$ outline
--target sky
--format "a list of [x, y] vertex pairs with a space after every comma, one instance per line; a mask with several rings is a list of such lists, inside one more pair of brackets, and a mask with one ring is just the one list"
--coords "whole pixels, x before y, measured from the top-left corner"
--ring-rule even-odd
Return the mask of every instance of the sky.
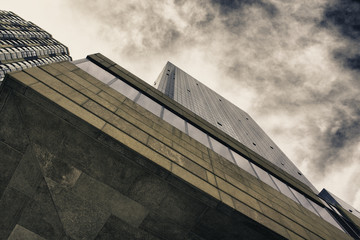
[[235, 1], [215, 0], [186, 1], [182, 0], [126, 0], [51, 0], [16, 0], [8, 1], [0, 0], [2, 9], [11, 11], [43, 28], [68, 47], [74, 60], [84, 58], [88, 55], [99, 52], [149, 83], [153, 83], [165, 64], [170, 61], [250, 114], [254, 119], [315, 186], [320, 191], [325, 188], [360, 210], [360, 0], [239, 0]]

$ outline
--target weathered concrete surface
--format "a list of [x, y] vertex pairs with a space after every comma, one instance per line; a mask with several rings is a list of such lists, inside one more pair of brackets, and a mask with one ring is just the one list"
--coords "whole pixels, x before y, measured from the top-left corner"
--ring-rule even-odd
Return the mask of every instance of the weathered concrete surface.
[[[347, 236], [310, 212], [275, 191], [241, 169], [230, 167], [221, 157], [162, 120], [68, 62], [63, 62], [12, 74], [6, 78], [0, 90], [0, 239], [17, 239], [19, 235], [27, 239], [347, 239]], [[98, 55], [94, 55], [99, 61], [112, 68], [117, 66]]]

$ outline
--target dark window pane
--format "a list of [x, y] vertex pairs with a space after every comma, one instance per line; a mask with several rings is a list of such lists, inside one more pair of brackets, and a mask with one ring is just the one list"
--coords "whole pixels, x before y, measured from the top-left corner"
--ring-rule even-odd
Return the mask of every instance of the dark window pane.
[[270, 177], [270, 175], [265, 171], [254, 164], [251, 165], [254, 167], [255, 171], [259, 177], [260, 181], [261, 180], [270, 186], [277, 190], [278, 190], [274, 183]]
[[116, 77], [114, 76], [100, 67], [93, 63], [89, 61], [87, 61], [80, 63], [76, 64], [78, 68], [79, 67], [80, 68], [91, 75], [105, 83], [107, 83]]
[[124, 82], [120, 80], [117, 80], [109, 86], [121, 93], [128, 98], [132, 100], [136, 99], [135, 98], [139, 93], [139, 91], [138, 91], [129, 85]]
[[181, 118], [175, 114], [165, 108], [164, 110], [163, 119], [175, 127], [184, 132], [185, 132], [185, 121]]
[[191, 123], [187, 123], [188, 128], [188, 132], [189, 136], [190, 136], [201, 143], [207, 147], [209, 147], [209, 143], [208, 139], [207, 134], [204, 133], [204, 132], [190, 124]]
[[234, 158], [237, 165], [244, 170], [256, 177], [256, 175], [252, 167], [251, 166], [249, 161], [237, 153], [231, 150], [230, 150]]
[[234, 162], [234, 161], [230, 153], [230, 152], [229, 148], [224, 145], [211, 137], [210, 136], [210, 140], [212, 147], [212, 148], [214, 151], [228, 160], [232, 162]]
[[136, 102], [140, 105], [148, 110], [154, 114], [160, 117], [160, 113], [161, 113], [162, 106], [151, 99], [143, 94], [142, 93]]
[[271, 176], [275, 183], [283, 194], [290, 198], [294, 201], [298, 203], [300, 202], [295, 198], [295, 197], [293, 193], [292, 193], [287, 185], [275, 177], [273, 176]]

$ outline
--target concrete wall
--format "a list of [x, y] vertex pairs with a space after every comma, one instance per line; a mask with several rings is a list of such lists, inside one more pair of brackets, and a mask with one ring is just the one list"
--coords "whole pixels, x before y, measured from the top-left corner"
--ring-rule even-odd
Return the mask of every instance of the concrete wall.
[[[220, 156], [109, 87], [67, 61], [9, 74], [0, 89], [0, 214], [0, 239], [17, 239], [21, 236], [27, 239], [319, 239], [350, 239], [347, 235], [246, 172], [227, 161]], [[137, 83], [145, 91], [165, 100], [163, 95], [101, 55], [92, 55], [94, 59], [117, 74]], [[180, 107], [171, 102], [176, 110], [186, 115]]]

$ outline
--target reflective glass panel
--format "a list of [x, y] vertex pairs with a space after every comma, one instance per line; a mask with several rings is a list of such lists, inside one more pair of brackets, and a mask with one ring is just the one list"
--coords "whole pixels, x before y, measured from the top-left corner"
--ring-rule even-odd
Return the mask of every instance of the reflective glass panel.
[[160, 117], [161, 109], [162, 111], [162, 106], [151, 99], [143, 94], [142, 93], [136, 102], [140, 105], [148, 110], [154, 114]]
[[318, 215], [318, 214], [310, 203], [307, 198], [300, 193], [293, 189], [294, 188], [289, 187], [290, 189], [294, 194], [301, 204], [303, 206], [317, 215]]
[[294, 201], [298, 203], [299, 203], [299, 202], [294, 195], [290, 190], [288, 186], [284, 183], [275, 177], [273, 176], [270, 177], [274, 180], [274, 181], [277, 186], [280, 190], [281, 194], [282, 193], [293, 200]]
[[224, 145], [211, 137], [209, 137], [210, 139], [211, 144], [212, 148], [214, 151], [228, 160], [232, 162], [234, 162], [234, 161], [230, 153], [230, 152], [229, 148]]
[[252, 164], [252, 165], [260, 180], [261, 180], [270, 186], [277, 190], [278, 190], [276, 186], [270, 177], [270, 175], [265, 171], [259, 167], [254, 164]]
[[91, 75], [105, 83], [107, 83], [116, 77], [113, 75], [101, 68], [95, 64], [87, 60], [87, 61], [76, 64], [77, 66]]
[[320, 206], [314, 202], [312, 200], [308, 199], [311, 204], [316, 210], [323, 219], [335, 226], [341, 230], [343, 229], [340, 226], [327, 210], [327, 209], [324, 208]]
[[185, 121], [181, 118], [175, 114], [165, 108], [164, 109], [163, 119], [175, 127], [184, 132], [185, 132]]
[[139, 91], [138, 91], [129, 85], [124, 82], [120, 80], [117, 80], [109, 86], [113, 88], [128, 98], [132, 100], [136, 99], [135, 98], [139, 93]]
[[188, 128], [188, 132], [189, 136], [190, 136], [201, 143], [207, 147], [209, 147], [209, 143], [208, 139], [207, 134], [206, 134], [202, 131], [192, 125], [193, 124], [187, 123]]
[[247, 159], [243, 157], [239, 154], [231, 150], [230, 151], [234, 158], [237, 165], [244, 170], [256, 177], [256, 175], [253, 169], [250, 164], [250, 163]]

